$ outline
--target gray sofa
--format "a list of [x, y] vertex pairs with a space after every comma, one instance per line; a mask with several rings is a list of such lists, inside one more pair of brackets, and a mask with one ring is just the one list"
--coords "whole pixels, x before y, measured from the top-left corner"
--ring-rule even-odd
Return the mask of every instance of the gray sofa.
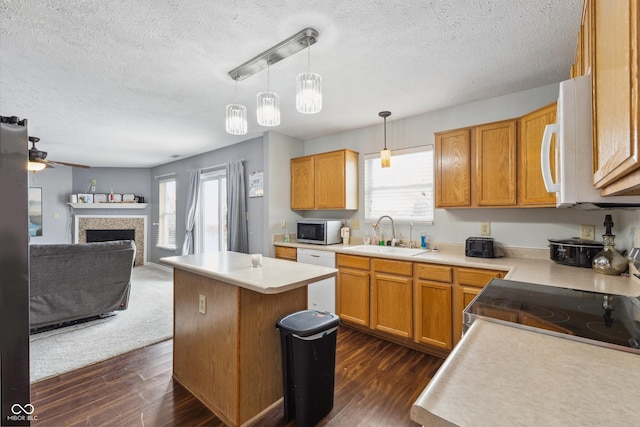
[[119, 310], [127, 310], [131, 283], [131, 276], [136, 249], [135, 242], [127, 240], [76, 244], [34, 244], [30, 246], [30, 326], [32, 330], [39, 328], [91, 317]]

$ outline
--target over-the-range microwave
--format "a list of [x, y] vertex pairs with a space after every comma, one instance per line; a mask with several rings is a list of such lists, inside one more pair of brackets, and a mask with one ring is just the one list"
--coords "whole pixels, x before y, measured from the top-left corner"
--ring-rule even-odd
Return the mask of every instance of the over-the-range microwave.
[[297, 242], [326, 245], [341, 243], [340, 230], [342, 226], [342, 222], [338, 220], [304, 219], [305, 220], [298, 220], [297, 223], [296, 238]]
[[[543, 179], [547, 192], [556, 192], [556, 207], [562, 207], [577, 206], [586, 209], [593, 207], [640, 207], [640, 196], [601, 196], [599, 190], [595, 188], [593, 183], [592, 152], [592, 95], [591, 74], [578, 77], [560, 83], [557, 107], [557, 123], [546, 126], [543, 137], [541, 152], [541, 162]], [[550, 158], [555, 154], [556, 165], [556, 180], [553, 182]], [[556, 152], [551, 154], [551, 136], [556, 133]]]

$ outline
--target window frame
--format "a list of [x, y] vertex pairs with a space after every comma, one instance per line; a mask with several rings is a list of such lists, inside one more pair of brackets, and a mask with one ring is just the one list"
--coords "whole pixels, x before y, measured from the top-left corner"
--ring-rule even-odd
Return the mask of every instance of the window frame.
[[[391, 158], [391, 167], [382, 169], [380, 165], [380, 153], [375, 153], [365, 154], [363, 157], [363, 194], [364, 204], [363, 221], [369, 223], [374, 223], [383, 215], [390, 215], [396, 223], [409, 223], [433, 225], [435, 218], [435, 183], [434, 144], [428, 144], [421, 146], [393, 150]], [[384, 191], [385, 186], [371, 189], [369, 187], [375, 178], [368, 175], [375, 173], [394, 173], [394, 158], [396, 159], [396, 164], [399, 156], [411, 155], [417, 153], [425, 153], [431, 162], [425, 170], [428, 175], [430, 170], [430, 176], [426, 176], [427, 182], [426, 181], [427, 188], [422, 192], [427, 194], [426, 198], [427, 206], [427, 215], [420, 217], [410, 217], [402, 216], [390, 210], [379, 214], [373, 213], [370, 205], [375, 203], [375, 192]], [[386, 187], [387, 191], [391, 188], [403, 188], [409, 192], [410, 187], [414, 187], [421, 184], [417, 182], [408, 186], [395, 186]], [[403, 171], [410, 170], [416, 170], [421, 166], [417, 164], [409, 168], [395, 169]], [[407, 204], [412, 203], [407, 200]]]

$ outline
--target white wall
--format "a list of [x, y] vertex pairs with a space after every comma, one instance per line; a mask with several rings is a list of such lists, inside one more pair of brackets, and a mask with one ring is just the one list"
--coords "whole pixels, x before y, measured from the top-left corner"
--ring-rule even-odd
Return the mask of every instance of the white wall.
[[[504, 245], [515, 247], [548, 248], [547, 238], [566, 238], [579, 236], [579, 224], [592, 224], [596, 226], [596, 236], [604, 232], [603, 222], [606, 213], [611, 213], [615, 224], [613, 233], [617, 235], [616, 244], [617, 249], [628, 249], [640, 243], [635, 240], [635, 231], [640, 225], [638, 211], [600, 210], [593, 211], [547, 208], [527, 209], [515, 208], [511, 209], [436, 209], [434, 224], [414, 226], [414, 232], [426, 230], [435, 242], [463, 243], [467, 237], [479, 235], [481, 222], [491, 222], [491, 236]], [[392, 150], [430, 144], [434, 144], [434, 133], [474, 125], [518, 117], [556, 101], [559, 86], [555, 84], [513, 94], [457, 106], [404, 119], [393, 120], [393, 115], [387, 120], [387, 146]], [[378, 152], [383, 146], [383, 123], [381, 118], [379, 125], [353, 130], [330, 136], [305, 141], [304, 155], [346, 148], [360, 152], [359, 169], [360, 195], [359, 206], [363, 206], [363, 154]], [[370, 230], [370, 225], [363, 222], [364, 215], [359, 211], [338, 211], [304, 212], [305, 216], [341, 219], [359, 219], [362, 227], [353, 231], [353, 235], [362, 236], [365, 230]], [[409, 224], [400, 224], [395, 227], [404, 239], [409, 237]], [[393, 112], [393, 105], [388, 107]]]

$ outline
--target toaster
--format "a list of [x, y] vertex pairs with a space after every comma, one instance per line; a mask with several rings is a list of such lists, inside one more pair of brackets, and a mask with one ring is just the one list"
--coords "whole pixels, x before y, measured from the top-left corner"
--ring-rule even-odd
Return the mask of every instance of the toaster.
[[466, 239], [465, 251], [465, 255], [469, 257], [496, 258], [497, 256], [495, 249], [495, 242], [493, 238], [483, 237], [470, 237]]

